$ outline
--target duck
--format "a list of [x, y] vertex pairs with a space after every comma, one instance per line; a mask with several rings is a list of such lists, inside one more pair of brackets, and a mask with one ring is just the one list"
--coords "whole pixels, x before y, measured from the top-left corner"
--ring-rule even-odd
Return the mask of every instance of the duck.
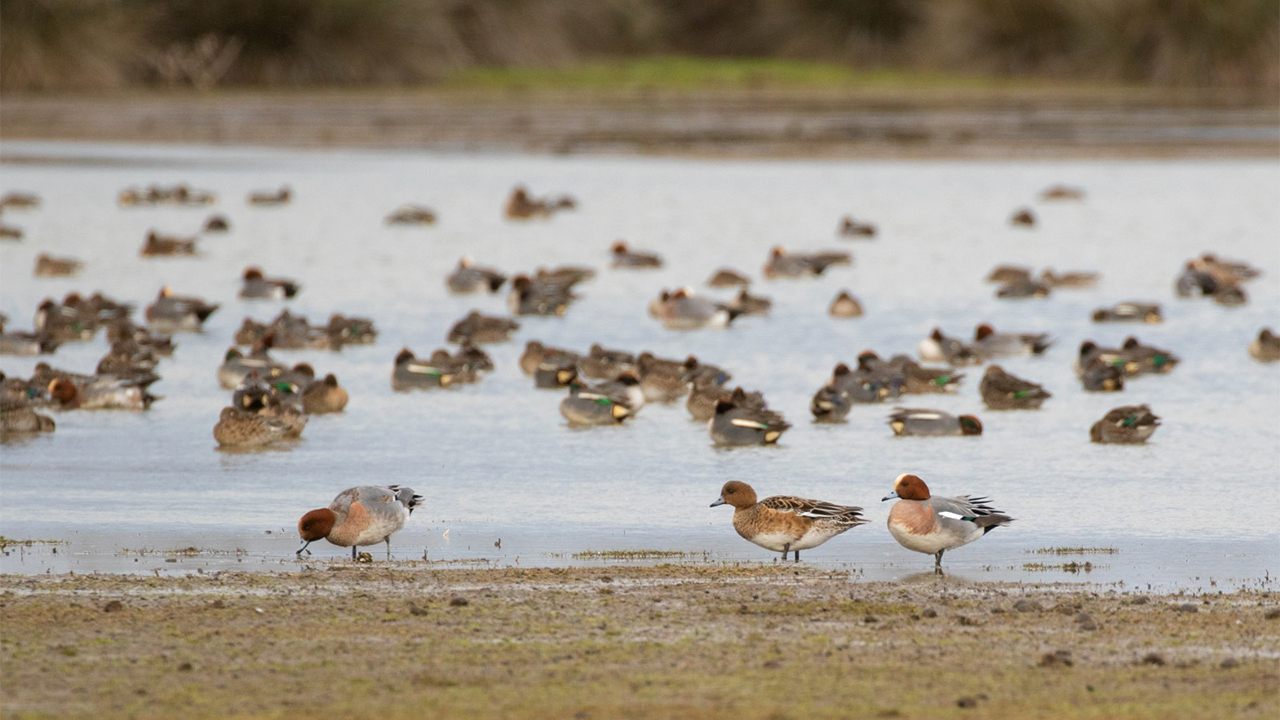
[[554, 209], [545, 201], [540, 199], [536, 200], [531, 197], [527, 189], [523, 186], [517, 186], [513, 190], [504, 207], [504, 216], [510, 220], [526, 220], [541, 217], [549, 217]]
[[696, 295], [691, 288], [682, 288], [671, 293], [668, 299], [658, 307], [659, 318], [665, 328], [675, 330], [692, 330], [710, 327], [721, 328], [728, 327], [740, 314], [729, 306], [706, 297]]
[[430, 209], [419, 205], [404, 205], [388, 215], [385, 219], [387, 225], [434, 225], [438, 219], [436, 213]]
[[1039, 194], [1040, 199], [1046, 201], [1057, 201], [1070, 200], [1074, 201], [1083, 200], [1085, 196], [1085, 192], [1082, 188], [1059, 184], [1048, 187]]
[[991, 270], [984, 280], [989, 283], [1007, 284], [1014, 282], [1028, 281], [1032, 280], [1032, 269], [1023, 266], [1003, 265], [999, 265]]
[[1120, 349], [1099, 347], [1093, 340], [1086, 340], [1081, 343], [1074, 366], [1077, 375], [1083, 377], [1086, 370], [1096, 363], [1100, 363], [1117, 368], [1127, 376], [1137, 375], [1139, 368], [1138, 362], [1128, 357], [1124, 351]]
[[1136, 371], [1130, 374], [1138, 375], [1149, 374], [1166, 374], [1172, 371], [1180, 362], [1180, 358], [1168, 351], [1157, 347], [1142, 344], [1136, 337], [1131, 336], [1126, 338], [1121, 347], [1121, 353], [1130, 361], [1126, 365], [1126, 372], [1130, 364], [1136, 364]]
[[924, 367], [906, 355], [899, 354], [890, 358], [889, 364], [897, 368], [904, 378], [901, 388], [901, 394], [915, 394], [948, 393], [958, 389], [960, 381], [966, 376], [962, 373], [957, 373], [947, 368], [934, 368]]
[[485, 291], [496, 294], [508, 277], [495, 269], [476, 265], [470, 257], [464, 256], [459, 261], [453, 272], [447, 275], [445, 281], [448, 291], [455, 294], [464, 294]]
[[1049, 296], [1051, 289], [1047, 284], [1029, 280], [1017, 280], [1006, 283], [997, 289], [996, 298], [1009, 299], [1044, 298]]
[[810, 409], [816, 423], [842, 423], [854, 405], [881, 403], [889, 393], [877, 380], [861, 369], [855, 372], [846, 363], [839, 363], [834, 368], [830, 379], [816, 392], [811, 401]]
[[460, 344], [466, 341], [476, 344], [484, 344], [499, 343], [509, 341], [511, 337], [519, 328], [519, 323], [507, 318], [481, 315], [477, 310], [473, 310], [463, 318], [455, 323], [450, 329], [447, 335], [447, 342]]
[[611, 379], [623, 372], [638, 373], [637, 358], [634, 354], [623, 350], [606, 348], [599, 344], [593, 344], [586, 355], [581, 358], [579, 365], [582, 377], [592, 379]]
[[33, 193], [11, 191], [0, 197], [0, 208], [8, 210], [29, 210], [38, 208], [41, 204], [41, 200], [39, 196]]
[[263, 378], [271, 378], [284, 371], [285, 366], [271, 357], [265, 345], [256, 345], [247, 356], [235, 346], [231, 346], [224, 354], [223, 362], [217, 370], [217, 376], [220, 386], [229, 390], [234, 390], [252, 373], [256, 373]]
[[147, 392], [147, 386], [157, 378], [150, 376], [135, 378], [111, 376], [98, 376], [85, 383], [66, 377], [56, 377], [47, 385], [47, 393], [59, 410], [82, 409], [88, 410], [103, 409], [148, 410], [154, 401], [161, 399]]
[[660, 256], [652, 252], [638, 251], [631, 250], [625, 241], [619, 240], [611, 245], [612, 263], [613, 268], [633, 268], [646, 269], [662, 267], [663, 262]]
[[101, 375], [111, 374], [116, 375], [135, 375], [153, 371], [160, 361], [159, 355], [153, 351], [150, 346], [142, 345], [131, 339], [122, 339], [112, 343], [108, 352], [100, 359], [96, 369], [96, 374]]
[[626, 398], [597, 388], [575, 384], [570, 386], [569, 394], [560, 402], [559, 411], [571, 426], [617, 425], [622, 423], [633, 415], [633, 410], [628, 403]]
[[367, 318], [349, 316], [339, 313], [333, 313], [324, 327], [325, 335], [329, 338], [330, 349], [339, 350], [346, 345], [372, 344], [376, 340], [378, 332], [373, 321]]
[[336, 377], [333, 373], [328, 373], [322, 380], [314, 381], [303, 390], [302, 397], [302, 410], [309, 414], [322, 414], [343, 412], [349, 400], [348, 392], [340, 386]]
[[1280, 361], [1280, 338], [1269, 328], [1265, 327], [1260, 330], [1258, 337], [1249, 345], [1249, 353], [1251, 357], [1260, 362], [1267, 363]]
[[1159, 419], [1147, 405], [1116, 407], [1090, 427], [1090, 438], [1092, 442], [1107, 444], [1136, 444], [1145, 443], [1154, 433], [1160, 424]]
[[1022, 227], [1033, 227], [1038, 223], [1035, 215], [1029, 208], [1021, 208], [1014, 212], [1009, 221], [1011, 225]]
[[292, 198], [292, 193], [291, 189], [287, 184], [274, 191], [256, 191], [249, 194], [247, 201], [249, 205], [264, 206], [277, 206], [286, 204], [290, 202]]
[[771, 311], [773, 303], [772, 299], [766, 296], [750, 294], [744, 286], [726, 306], [732, 312], [736, 312], [739, 316], [766, 315]]
[[641, 388], [648, 402], [670, 403], [682, 398], [690, 391], [686, 377], [688, 372], [697, 367], [699, 361], [692, 355], [682, 361], [656, 357], [647, 351], [640, 354], [636, 359], [634, 371], [641, 383]]
[[969, 415], [956, 416], [942, 411], [917, 408], [895, 407], [887, 422], [896, 436], [980, 436], [983, 430], [982, 422], [975, 416]]
[[469, 342], [464, 341], [453, 355], [454, 360], [467, 370], [475, 372], [494, 370], [495, 366], [491, 357], [481, 348]]
[[745, 275], [731, 268], [720, 268], [711, 275], [706, 284], [712, 287], [724, 287], [745, 286], [751, 284], [751, 279]]
[[979, 389], [984, 402], [991, 410], [1038, 409], [1051, 395], [1043, 386], [1023, 379], [1008, 373], [999, 365], [990, 365], [984, 373]]
[[1072, 271], [1059, 274], [1053, 270], [1047, 268], [1041, 271], [1040, 279], [1041, 283], [1051, 288], [1087, 288], [1096, 286], [1100, 278], [1100, 273], [1089, 271]]
[[915, 474], [902, 474], [895, 479], [893, 490], [881, 500], [897, 499], [890, 511], [887, 524], [891, 534], [904, 548], [935, 556], [935, 574], [942, 574], [941, 562], [944, 553], [975, 541], [997, 527], [1008, 526], [1014, 519], [989, 505], [986, 497], [933, 497], [925, 481]]
[[758, 502], [756, 493], [750, 485], [741, 481], [729, 481], [724, 484], [719, 496], [709, 507], [716, 507], [727, 504], [734, 508], [733, 527], [741, 537], [770, 551], [782, 553], [782, 560], [786, 562], [788, 553], [793, 555], [794, 562], [799, 562], [799, 551], [818, 547], [828, 540], [853, 528], [868, 522], [861, 514], [862, 508], [791, 496], [772, 496]]
[[157, 332], [169, 334], [182, 331], [191, 332], [198, 332], [210, 316], [220, 308], [220, 304], [207, 302], [197, 297], [179, 296], [168, 286], [163, 286], [155, 301], [145, 309], [144, 316], [150, 328]]
[[716, 404], [721, 400], [727, 399], [737, 405], [757, 410], [767, 410], [767, 405], [762, 393], [756, 391], [748, 392], [740, 387], [731, 389], [704, 377], [691, 383], [691, 388], [686, 404], [686, 409], [694, 421], [702, 423], [709, 422], [714, 416]]
[[144, 257], [185, 255], [192, 256], [197, 254], [197, 238], [182, 238], [166, 236], [161, 236], [153, 230], [148, 233], [139, 254]]
[[52, 418], [36, 411], [32, 405], [25, 399], [0, 398], [0, 439], [6, 439], [15, 436], [51, 432], [55, 432], [56, 424]]
[[242, 275], [243, 284], [238, 296], [244, 299], [293, 299], [302, 288], [297, 282], [289, 279], [266, 277], [261, 269], [255, 266], [246, 267]]
[[817, 276], [823, 274], [827, 268], [836, 265], [852, 265], [852, 257], [850, 253], [839, 251], [828, 251], [809, 254], [789, 253], [779, 246], [775, 246], [771, 251], [763, 269], [764, 276], [769, 279], [782, 278], [792, 278], [808, 276]]
[[229, 220], [224, 215], [216, 214], [206, 219], [202, 229], [203, 233], [217, 233], [228, 232], [230, 228]]
[[856, 221], [852, 216], [846, 215], [842, 217], [838, 230], [838, 234], [843, 237], [866, 238], [876, 237], [877, 233], [877, 228], [874, 224]]
[[1125, 373], [1122, 366], [1113, 365], [1101, 359], [1095, 359], [1087, 364], [1080, 372], [1079, 376], [1084, 390], [1090, 392], [1118, 392], [1124, 389]]
[[1160, 304], [1156, 303], [1130, 301], [1118, 303], [1110, 307], [1095, 309], [1091, 315], [1092, 322], [1143, 322], [1151, 324], [1157, 324], [1163, 322], [1162, 310]]
[[19, 241], [23, 238], [24, 231], [19, 227], [0, 222], [0, 240]]
[[576, 296], [570, 290], [571, 285], [555, 281], [536, 280], [526, 275], [518, 275], [513, 278], [508, 296], [508, 309], [514, 315], [563, 316]]
[[984, 358], [989, 358], [1026, 355], [1042, 355], [1054, 342], [1047, 333], [998, 333], [990, 324], [982, 323], [975, 328], [973, 347]]
[[418, 360], [409, 348], [403, 348], [396, 356], [391, 382], [393, 390], [402, 391], [413, 389], [420, 389], [448, 387], [453, 384], [456, 370], [451, 363], [442, 366], [432, 362]]
[[578, 353], [565, 349], [546, 346], [538, 340], [528, 340], [525, 348], [519, 359], [519, 366], [525, 375], [533, 375], [544, 360], [558, 363], [562, 359], [569, 361], [576, 365], [581, 358]]
[[386, 543], [387, 559], [391, 559], [390, 537], [402, 529], [414, 510], [423, 505], [424, 499], [411, 488], [397, 485], [377, 486], [368, 485], [349, 488], [338, 494], [328, 507], [307, 512], [299, 519], [298, 530], [303, 544], [296, 553], [300, 557], [311, 543], [323, 539], [336, 546], [352, 548], [352, 560], [358, 559], [358, 547]]
[[860, 317], [864, 314], [862, 306], [859, 301], [846, 290], [841, 290], [831, 303], [828, 311], [831, 316], [837, 318], [853, 318]]
[[918, 353], [921, 360], [927, 362], [942, 362], [953, 366], [979, 364], [983, 361], [980, 354], [977, 350], [957, 339], [946, 335], [940, 329], [935, 327], [927, 337], [919, 343]]
[[37, 257], [34, 270], [35, 277], [71, 277], [77, 275], [83, 267], [83, 262], [73, 258], [61, 258], [52, 256], [42, 252]]
[[579, 380], [577, 363], [567, 356], [553, 356], [540, 361], [532, 374], [535, 388], [544, 389], [560, 389], [568, 387]]
[[716, 405], [713, 417], [708, 423], [709, 434], [715, 444], [721, 446], [751, 446], [776, 444], [781, 436], [791, 425], [785, 421], [780, 413], [765, 409], [756, 409], [748, 406], [746, 402], [740, 404], [731, 398], [719, 400]]
[[0, 355], [10, 355], [29, 356], [54, 353], [62, 341], [44, 332], [30, 332], [9, 330], [0, 322]]

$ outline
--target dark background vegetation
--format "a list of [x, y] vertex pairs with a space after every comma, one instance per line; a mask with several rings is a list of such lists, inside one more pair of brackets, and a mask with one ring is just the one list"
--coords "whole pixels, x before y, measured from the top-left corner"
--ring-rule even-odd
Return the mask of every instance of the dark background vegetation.
[[754, 58], [815, 61], [864, 70], [957, 73], [1004, 77], [1250, 89], [1274, 96], [1280, 86], [1280, 0], [149, 0], [147, 0], [0, 0], [0, 89], [7, 91], [96, 91], [164, 85], [255, 86], [413, 85], [442, 83], [471, 68], [557, 68], [651, 57]]

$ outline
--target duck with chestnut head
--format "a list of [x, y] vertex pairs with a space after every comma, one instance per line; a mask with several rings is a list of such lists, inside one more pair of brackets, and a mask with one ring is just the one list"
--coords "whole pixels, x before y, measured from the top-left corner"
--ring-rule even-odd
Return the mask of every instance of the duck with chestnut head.
[[893, 491], [881, 500], [898, 499], [889, 512], [888, 527], [891, 534], [904, 548], [935, 556], [935, 573], [942, 574], [941, 561], [944, 552], [971, 543], [997, 527], [1008, 525], [1013, 519], [990, 506], [986, 498], [965, 496], [949, 497], [932, 497], [928, 485], [918, 475], [902, 474], [895, 479]]
[[408, 487], [390, 486], [359, 486], [348, 489], [339, 494], [327, 508], [312, 510], [303, 515], [298, 524], [299, 534], [304, 544], [296, 553], [301, 556], [311, 543], [323, 539], [340, 547], [352, 547], [352, 559], [358, 558], [358, 547], [386, 543], [387, 559], [391, 560], [390, 537], [402, 528], [414, 509], [422, 505], [423, 498]]
[[749, 484], [738, 480], [725, 483], [718, 499], [712, 503], [711, 508], [727, 504], [734, 507], [733, 526], [741, 537], [768, 550], [781, 553], [785, 562], [789, 553], [794, 553], [794, 561], [799, 562], [799, 551], [814, 548], [852, 528], [867, 522], [861, 515], [862, 508], [791, 496], [772, 496], [758, 502], [756, 492]]

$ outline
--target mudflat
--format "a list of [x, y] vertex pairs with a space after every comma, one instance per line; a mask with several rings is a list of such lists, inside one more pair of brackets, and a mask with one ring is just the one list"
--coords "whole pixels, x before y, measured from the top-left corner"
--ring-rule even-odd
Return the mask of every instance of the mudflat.
[[366, 565], [333, 560], [296, 573], [223, 573], [169, 577], [98, 575], [0, 576], [0, 654], [4, 718], [50, 717], [705, 718], [1275, 718], [1280, 711], [1280, 598], [1268, 590], [1144, 595], [1101, 586], [975, 582], [923, 574], [897, 582], [862, 582], [855, 573], [776, 563], [769, 565], [684, 564], [556, 569], [460, 569], [422, 562]]

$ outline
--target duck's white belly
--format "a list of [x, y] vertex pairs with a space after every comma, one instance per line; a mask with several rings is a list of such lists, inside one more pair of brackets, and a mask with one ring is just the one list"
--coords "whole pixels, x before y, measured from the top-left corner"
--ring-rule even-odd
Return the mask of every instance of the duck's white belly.
[[888, 527], [891, 534], [902, 546], [914, 551], [929, 554], [935, 554], [940, 551], [953, 549], [973, 541], [982, 535], [982, 529], [974, 525], [971, 533], [950, 532], [942, 528], [937, 529], [933, 532], [921, 535], [910, 532], [904, 524], [889, 522]]
[[778, 552], [782, 552], [785, 549], [805, 549], [812, 546], [798, 546], [796, 537], [792, 534], [779, 532], [772, 532], [768, 533], [761, 533], [747, 539], [756, 544], [764, 548]]

